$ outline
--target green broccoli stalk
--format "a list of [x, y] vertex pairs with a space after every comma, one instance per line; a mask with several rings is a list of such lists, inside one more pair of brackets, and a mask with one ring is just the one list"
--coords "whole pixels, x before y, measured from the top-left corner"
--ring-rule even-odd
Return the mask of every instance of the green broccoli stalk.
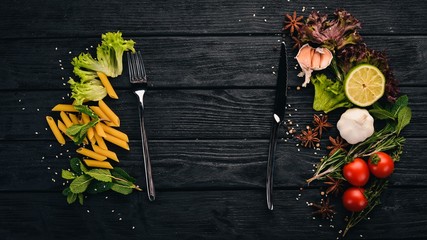
[[103, 86], [100, 80], [95, 79], [84, 81], [86, 82], [77, 82], [70, 78], [68, 82], [72, 91], [71, 99], [72, 98], [76, 99], [74, 105], [81, 105], [86, 101], [98, 101], [102, 99], [107, 95], [107, 91], [106, 90]]
[[121, 32], [111, 33], [113, 32], [109, 32], [102, 35], [102, 44], [97, 46], [97, 59], [95, 59], [88, 53], [81, 53], [78, 57], [74, 57], [71, 63], [74, 67], [74, 73], [83, 79], [82, 76], [87, 77], [86, 75], [91, 73], [86, 72], [89, 70], [95, 72], [91, 74], [96, 74], [96, 72], [103, 72], [106, 75], [112, 77], [117, 77], [122, 73], [123, 69], [123, 60], [122, 60], [124, 51], [130, 51], [135, 52], [134, 46], [135, 42], [132, 40], [123, 40]]
[[323, 74], [318, 74], [310, 79], [315, 88], [315, 92], [313, 104], [313, 109], [317, 111], [323, 111], [327, 113], [337, 108], [344, 107], [351, 107], [353, 104], [349, 101], [345, 95], [343, 84], [339, 81], [333, 81], [327, 78], [327, 76]]

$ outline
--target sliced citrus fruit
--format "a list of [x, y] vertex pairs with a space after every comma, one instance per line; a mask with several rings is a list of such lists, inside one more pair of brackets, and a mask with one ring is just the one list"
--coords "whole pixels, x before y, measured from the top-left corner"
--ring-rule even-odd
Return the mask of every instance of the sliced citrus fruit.
[[344, 81], [344, 85], [345, 93], [348, 99], [354, 104], [358, 106], [363, 107], [370, 106], [383, 96], [385, 88], [385, 78], [382, 72], [376, 67], [372, 65], [368, 64], [361, 64], [352, 68], [347, 75]]

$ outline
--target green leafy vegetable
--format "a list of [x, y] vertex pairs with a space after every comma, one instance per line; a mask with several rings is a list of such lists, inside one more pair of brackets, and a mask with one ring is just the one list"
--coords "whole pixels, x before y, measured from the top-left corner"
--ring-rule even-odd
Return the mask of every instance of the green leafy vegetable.
[[77, 82], [73, 80], [75, 79], [70, 78], [68, 82], [72, 91], [71, 99], [72, 98], [76, 99], [74, 105], [81, 105], [84, 103], [82, 102], [91, 101], [98, 101], [103, 99], [107, 94], [107, 92], [105, 88], [102, 84], [100, 80], [96, 79], [92, 79], [87, 81]]
[[337, 108], [344, 107], [351, 107], [352, 103], [346, 98], [342, 83], [338, 81], [333, 81], [329, 79], [326, 75], [322, 74], [318, 74], [310, 80], [312, 81], [315, 88], [315, 92], [313, 104], [313, 109], [317, 111], [323, 111], [327, 113]]
[[85, 173], [90, 176], [99, 181], [106, 182], [112, 182], [111, 174], [109, 170], [107, 169], [92, 169], [89, 171]]
[[61, 175], [63, 179], [70, 180], [71, 180], [76, 178], [76, 174], [73, 173], [73, 172], [66, 170], [62, 170], [62, 171]]
[[106, 169], [95, 168], [87, 169], [78, 158], [72, 158], [70, 161], [71, 170], [62, 170], [62, 177], [67, 180], [72, 180], [69, 186], [62, 191], [62, 194], [67, 197], [67, 202], [70, 204], [78, 200], [80, 204], [83, 204], [84, 197], [83, 193], [95, 194], [104, 192], [110, 190], [126, 195], [131, 194], [133, 190], [142, 191], [135, 183], [135, 179], [128, 174], [123, 169], [119, 168], [110, 170]]
[[84, 174], [84, 175], [79, 176], [73, 180], [71, 184], [70, 185], [70, 189], [72, 193], [80, 193], [84, 192], [89, 185], [93, 178], [88, 175]]
[[411, 117], [412, 119], [412, 114], [411, 110], [407, 105], [399, 110], [397, 117], [397, 124], [396, 128], [397, 134], [400, 134], [401, 130], [410, 123]]
[[75, 124], [71, 126], [67, 129], [67, 134], [73, 137], [73, 141], [77, 144], [81, 144], [84, 140], [87, 134], [88, 130], [96, 125], [100, 120], [99, 118], [88, 106], [84, 105], [77, 105], [76, 104], [75, 109], [82, 113], [84, 113], [91, 117], [92, 119], [91, 121], [85, 124]]
[[97, 59], [95, 59], [88, 53], [82, 53], [77, 57], [73, 58], [72, 63], [74, 67], [74, 73], [79, 76], [83, 79], [88, 79], [94, 74], [87, 71], [88, 70], [95, 72], [102, 72], [108, 76], [112, 77], [116, 77], [122, 73], [123, 67], [123, 53], [126, 51], [130, 51], [135, 52], [134, 46], [135, 42], [132, 40], [123, 40], [121, 32], [109, 32], [102, 35], [102, 44], [97, 46]]

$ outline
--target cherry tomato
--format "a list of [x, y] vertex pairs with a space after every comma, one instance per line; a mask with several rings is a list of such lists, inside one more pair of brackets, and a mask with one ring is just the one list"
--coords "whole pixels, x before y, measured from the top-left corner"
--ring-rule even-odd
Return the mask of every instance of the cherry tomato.
[[369, 169], [367, 164], [363, 159], [359, 158], [355, 158], [353, 161], [345, 165], [343, 169], [343, 174], [345, 178], [348, 182], [354, 186], [360, 187], [365, 185], [368, 182], [370, 174]]
[[342, 198], [343, 204], [346, 209], [353, 212], [359, 212], [363, 210], [368, 205], [368, 201], [364, 194], [364, 190], [363, 188], [355, 187], [351, 187], [345, 191]]
[[394, 170], [394, 162], [390, 155], [386, 153], [382, 152], [377, 152], [372, 155], [369, 159], [368, 164], [370, 170], [372, 174], [378, 178], [386, 178], [391, 175]]

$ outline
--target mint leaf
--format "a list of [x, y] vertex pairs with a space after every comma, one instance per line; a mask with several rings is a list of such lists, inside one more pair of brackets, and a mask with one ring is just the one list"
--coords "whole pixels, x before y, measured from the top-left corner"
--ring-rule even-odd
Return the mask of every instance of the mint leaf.
[[395, 120], [395, 116], [390, 112], [384, 109], [378, 108], [373, 108], [375, 109], [370, 109], [369, 112], [374, 118], [382, 120], [388, 119]]
[[89, 116], [93, 119], [99, 120], [97, 119], [99, 119], [98, 115], [97, 115], [86, 105], [74, 105], [74, 108], [81, 113], [87, 114]]
[[62, 192], [62, 195], [67, 196], [71, 193], [71, 191], [69, 187], [65, 188]]
[[97, 180], [104, 182], [111, 182], [112, 180], [110, 171], [107, 169], [93, 169], [87, 172], [86, 173], [86, 174], [96, 179]]
[[82, 193], [78, 193], [80, 194], [77, 194], [80, 205], [83, 205], [84, 197]]
[[80, 162], [80, 169], [83, 173], [87, 173], [89, 171], [84, 164]]
[[73, 171], [78, 175], [84, 174], [83, 173], [81, 169], [81, 165], [82, 165], [81, 161], [77, 158], [72, 158], [70, 161], [70, 166]]
[[398, 118], [397, 127], [396, 125], [397, 134], [400, 134], [401, 130], [403, 130], [403, 128], [409, 124], [412, 117], [412, 113], [410, 108], [407, 105], [399, 110], [397, 117]]
[[86, 192], [90, 194], [94, 194], [104, 192], [110, 190], [113, 184], [112, 182], [106, 182], [96, 181], [92, 181], [88, 188], [87, 188]]
[[76, 175], [74, 173], [67, 170], [65, 170], [63, 169], [61, 174], [62, 178], [67, 180], [71, 180], [76, 178]]
[[124, 195], [128, 195], [128, 194], [132, 193], [133, 189], [133, 188], [129, 186], [125, 186], [120, 184], [113, 183], [112, 188], [111, 186], [111, 190], [112, 190], [119, 193]]
[[129, 181], [133, 183], [137, 180], [136, 179], [132, 177], [125, 171], [122, 168], [116, 167], [115, 168], [111, 170], [111, 174], [115, 177]]
[[67, 203], [70, 204], [74, 203], [75, 202], [77, 198], [77, 194], [70, 192], [67, 196]]
[[81, 193], [85, 191], [93, 179], [91, 176], [84, 174], [80, 176], [73, 180], [70, 185], [70, 189], [72, 193]]

